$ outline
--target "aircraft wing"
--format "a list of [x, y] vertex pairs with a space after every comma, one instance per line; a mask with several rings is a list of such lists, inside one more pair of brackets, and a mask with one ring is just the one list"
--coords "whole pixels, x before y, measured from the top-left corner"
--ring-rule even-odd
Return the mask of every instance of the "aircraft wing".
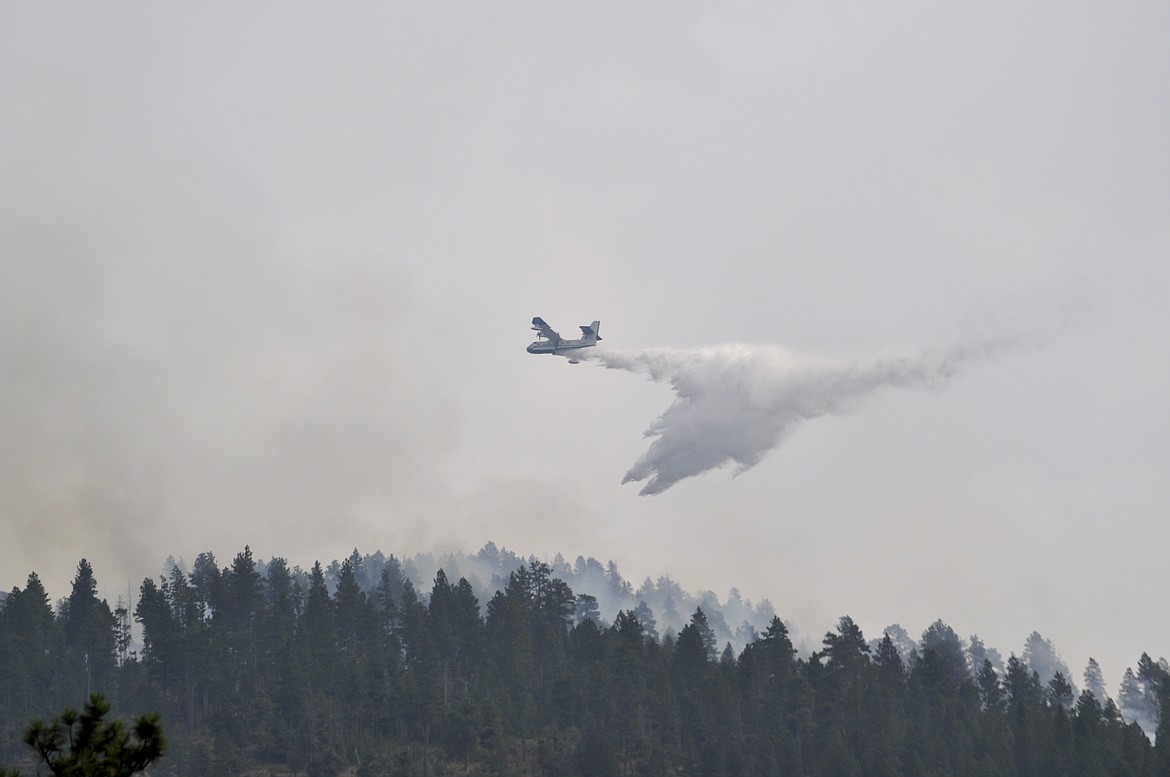
[[560, 342], [561, 338], [559, 334], [555, 331], [540, 317], [534, 317], [532, 320], [532, 329], [538, 332], [541, 336], [546, 338], [554, 343]]

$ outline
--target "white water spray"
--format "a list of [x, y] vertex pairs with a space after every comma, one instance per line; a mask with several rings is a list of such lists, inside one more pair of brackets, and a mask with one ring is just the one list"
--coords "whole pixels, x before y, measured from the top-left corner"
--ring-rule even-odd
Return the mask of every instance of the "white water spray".
[[860, 401], [884, 386], [915, 386], [941, 387], [960, 373], [971, 361], [990, 358], [1017, 345], [1003, 340], [990, 340], [909, 357], [838, 361], [800, 356], [774, 346], [729, 345], [700, 349], [591, 350], [579, 357], [603, 366], [643, 374], [654, 382], [669, 382], [676, 398], [644, 434], [654, 440], [625, 475], [622, 483], [646, 481], [639, 494], [658, 494], [680, 481], [734, 462], [736, 476], [754, 467], [804, 420], [848, 412]]

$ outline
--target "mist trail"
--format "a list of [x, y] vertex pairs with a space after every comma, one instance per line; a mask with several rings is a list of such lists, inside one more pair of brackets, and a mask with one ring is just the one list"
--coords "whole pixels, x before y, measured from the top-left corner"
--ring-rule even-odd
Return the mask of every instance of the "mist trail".
[[727, 345], [697, 349], [591, 350], [579, 357], [602, 366], [646, 375], [653, 382], [669, 382], [676, 398], [649, 427], [643, 436], [654, 438], [646, 452], [629, 469], [622, 482], [643, 482], [640, 495], [658, 494], [682, 480], [735, 462], [735, 476], [752, 468], [808, 418], [843, 414], [882, 387], [915, 386], [940, 387], [961, 374], [970, 363], [994, 357], [1024, 344], [1004, 339], [989, 339], [907, 357], [843, 361], [797, 355], [774, 345]]

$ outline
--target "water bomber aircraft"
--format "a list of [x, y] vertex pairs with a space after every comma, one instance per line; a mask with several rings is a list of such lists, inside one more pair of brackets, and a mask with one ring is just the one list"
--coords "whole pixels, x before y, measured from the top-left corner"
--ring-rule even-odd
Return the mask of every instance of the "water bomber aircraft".
[[532, 329], [538, 333], [538, 339], [527, 347], [527, 352], [533, 354], [549, 354], [566, 356], [570, 364], [580, 363], [573, 352], [578, 349], [595, 346], [602, 338], [598, 335], [600, 321], [593, 321], [589, 326], [581, 325], [582, 338], [574, 340], [565, 340], [540, 317], [533, 317], [532, 322]]

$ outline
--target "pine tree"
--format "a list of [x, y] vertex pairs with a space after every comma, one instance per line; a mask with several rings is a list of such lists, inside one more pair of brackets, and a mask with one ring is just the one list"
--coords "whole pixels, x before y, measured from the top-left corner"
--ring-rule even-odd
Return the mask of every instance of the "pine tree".
[[1047, 685], [1046, 697], [1050, 705], [1057, 706], [1067, 709], [1071, 709], [1076, 700], [1073, 687], [1065, 678], [1061, 672], [1057, 672]]
[[869, 686], [863, 700], [864, 735], [859, 745], [860, 759], [864, 772], [875, 777], [891, 777], [899, 773], [900, 744], [904, 738], [907, 725], [905, 709], [906, 672], [902, 661], [888, 633], [885, 633], [873, 655], [873, 681]]
[[896, 678], [902, 677], [904, 670], [904, 665], [888, 633], [885, 633], [873, 657], [873, 664], [879, 669], [880, 673]]
[[[1026, 641], [1022, 659], [1038, 676], [1040, 683], [1045, 687], [1058, 671], [1062, 674], [1067, 682], [1072, 686], [1070, 670], [1057, 653], [1052, 642], [1033, 630]], [[1076, 689], [1073, 685], [1074, 695]]]
[[1083, 678], [1085, 685], [1085, 689], [1094, 695], [1099, 704], [1104, 704], [1108, 697], [1105, 686], [1102, 670], [1098, 663], [1094, 658], [1090, 657], [1084, 671]]
[[87, 695], [94, 690], [112, 690], [116, 651], [116, 623], [107, 601], [96, 598], [97, 584], [91, 565], [83, 557], [78, 565], [69, 597], [65, 600], [61, 614], [64, 653], [62, 662], [63, 668], [59, 675], [62, 691], [77, 696]]
[[142, 771], [165, 752], [166, 744], [156, 713], [135, 718], [132, 732], [125, 731], [120, 722], [107, 722], [103, 720], [110, 710], [109, 705], [100, 694], [92, 694], [80, 714], [69, 708], [55, 721], [47, 725], [36, 720], [27, 731], [25, 741], [36, 752], [38, 759], [55, 775], [126, 777]]
[[703, 644], [707, 661], [715, 661], [718, 655], [717, 648], [717, 641], [715, 635], [708, 622], [707, 617], [701, 607], [696, 609], [695, 613], [692, 615], [690, 623], [695, 629]]
[[193, 565], [189, 578], [195, 593], [199, 617], [203, 619], [210, 619], [223, 600], [223, 586], [222, 575], [213, 553], [207, 551], [198, 555]]
[[54, 664], [60, 650], [56, 625], [47, 594], [37, 574], [33, 572], [28, 575], [25, 589], [14, 588], [0, 608], [0, 718], [4, 724], [0, 731], [0, 745], [6, 751], [12, 749], [20, 734], [19, 726], [30, 718], [47, 714], [45, 692], [52, 684], [55, 671]]
[[930, 650], [934, 651], [946, 666], [953, 682], [957, 685], [970, 679], [961, 640], [953, 630], [940, 619], [935, 621], [923, 632], [920, 645], [923, 652]]
[[595, 596], [588, 594], [577, 594], [576, 599], [574, 613], [574, 624], [579, 625], [587, 620], [591, 621], [598, 625], [602, 624], [598, 602]]
[[657, 622], [654, 616], [653, 611], [646, 603], [645, 600], [640, 600], [637, 606], [633, 611], [634, 616], [638, 618], [647, 637], [656, 641], [660, 638], [657, 629]]
[[1003, 709], [1005, 701], [1004, 693], [998, 676], [990, 658], [985, 658], [976, 679], [983, 708], [991, 713], [998, 712]]

